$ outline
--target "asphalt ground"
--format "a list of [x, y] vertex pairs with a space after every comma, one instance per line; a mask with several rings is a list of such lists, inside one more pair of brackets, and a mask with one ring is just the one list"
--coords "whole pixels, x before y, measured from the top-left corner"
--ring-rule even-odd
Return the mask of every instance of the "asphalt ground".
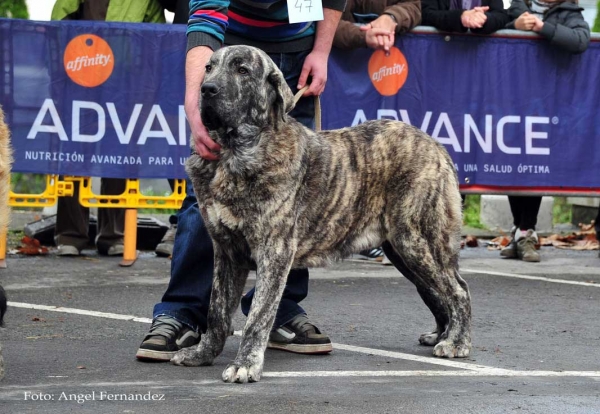
[[[132, 268], [120, 268], [117, 259], [96, 256], [91, 250], [79, 258], [9, 256], [7, 269], [0, 270], [0, 281], [9, 296], [9, 309], [0, 336], [7, 373], [0, 385], [0, 413], [282, 413], [600, 413], [600, 259], [595, 252], [578, 252], [542, 247], [542, 263], [534, 264], [499, 259], [498, 252], [480, 248], [466, 248], [461, 255], [461, 270], [470, 287], [473, 304], [473, 350], [470, 358], [452, 360], [433, 358], [431, 348], [418, 345], [418, 335], [433, 328], [433, 318], [412, 285], [392, 267], [367, 262], [345, 261], [327, 269], [311, 270], [310, 296], [302, 303], [313, 320], [331, 336], [335, 350], [327, 356], [307, 356], [267, 350], [263, 380], [254, 384], [224, 384], [220, 374], [236, 353], [240, 338], [231, 336], [222, 355], [209, 367], [189, 368], [163, 363], [141, 363], [133, 357], [149, 326], [153, 305], [161, 298], [168, 281], [170, 261], [144, 252]], [[240, 330], [245, 320], [241, 312], [235, 321], [235, 329]]]

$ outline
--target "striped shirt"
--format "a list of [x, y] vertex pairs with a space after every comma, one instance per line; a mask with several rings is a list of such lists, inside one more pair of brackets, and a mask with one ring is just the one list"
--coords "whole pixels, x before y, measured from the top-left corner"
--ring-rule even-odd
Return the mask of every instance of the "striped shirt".
[[[242, 43], [261, 46], [277, 44], [292, 44], [296, 43], [311, 44], [315, 33], [315, 22], [307, 22], [290, 24], [288, 20], [287, 1], [283, 0], [190, 0], [190, 15], [187, 32], [188, 36], [188, 49], [201, 45], [209, 46], [214, 50], [218, 49], [223, 43]], [[345, 4], [345, 0], [323, 0], [323, 7], [343, 11]]]

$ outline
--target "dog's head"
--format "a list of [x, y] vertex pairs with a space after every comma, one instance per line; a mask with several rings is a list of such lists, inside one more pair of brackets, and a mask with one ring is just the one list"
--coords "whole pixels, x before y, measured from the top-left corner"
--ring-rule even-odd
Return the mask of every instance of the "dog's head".
[[246, 46], [231, 46], [219, 50], [212, 55], [206, 67], [206, 73], [201, 88], [200, 109], [203, 123], [209, 130], [220, 131], [236, 130], [242, 126], [249, 126], [261, 128], [269, 126], [279, 130], [281, 123], [285, 122], [286, 114], [293, 109], [294, 103], [293, 95], [284, 78], [283, 74], [267, 54], [257, 48]]

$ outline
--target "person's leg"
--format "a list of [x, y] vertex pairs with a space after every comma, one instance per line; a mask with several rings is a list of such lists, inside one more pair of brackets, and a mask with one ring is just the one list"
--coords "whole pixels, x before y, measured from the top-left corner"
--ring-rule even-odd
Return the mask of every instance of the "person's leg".
[[[166, 257], [172, 256], [175, 237], [176, 236], [177, 226], [178, 221], [177, 216], [178, 212], [169, 216], [169, 228], [164, 235], [160, 242], [155, 249], [155, 253], [157, 256]], [[173, 178], [168, 180], [172, 193], [174, 190], [175, 185]]]
[[526, 197], [522, 197], [522, 209], [520, 222], [520, 226], [519, 226], [521, 230], [528, 230], [530, 229], [535, 230], [538, 215], [541, 204], [542, 198], [541, 196], [530, 196]]
[[79, 188], [76, 184], [73, 197], [58, 197], [56, 225], [55, 228], [55, 242], [58, 247], [58, 255], [67, 256], [77, 255], [89, 244], [89, 209], [80, 205], [78, 198], [79, 194]]
[[213, 245], [200, 213], [190, 180], [186, 180], [186, 197], [178, 213], [178, 226], [174, 242], [171, 266], [171, 276], [168, 287], [161, 300], [153, 309], [153, 323], [149, 333], [144, 339], [137, 352], [137, 358], [143, 360], [148, 359], [162, 361], [168, 361], [179, 349], [193, 345], [199, 341], [200, 337], [199, 333], [206, 330], [208, 309], [212, 287], [213, 269]]
[[527, 196], [521, 197], [521, 215], [519, 221], [519, 225], [516, 231], [515, 240], [517, 244], [517, 253], [519, 258], [527, 262], [539, 262], [541, 258], [536, 248], [539, 241], [538, 237], [535, 231], [535, 227], [537, 223], [537, 218], [542, 199], [542, 196]]
[[508, 200], [513, 218], [513, 225], [518, 228], [520, 227], [520, 222], [523, 208], [522, 207], [522, 203], [523, 197], [517, 196], [508, 196]]
[[[595, 221], [595, 226], [596, 236], [597, 240], [600, 240], [600, 206], [599, 206], [597, 215]], [[599, 258], [600, 256], [600, 251], [599, 253]]]
[[[97, 226], [98, 230], [96, 238], [96, 245], [99, 253], [117, 256], [123, 254], [125, 217], [125, 209], [121, 208], [98, 208], [98, 222]], [[126, 179], [101, 178], [101, 195], [121, 195], [126, 189]]]
[[156, 304], [154, 308], [153, 317], [164, 315], [172, 316], [196, 331], [206, 331], [206, 320], [212, 287], [213, 265], [214, 256], [212, 241], [207, 231], [199, 211], [198, 204], [190, 181], [186, 179], [186, 197], [178, 213], [178, 227], [175, 239], [171, 264], [171, 276], [168, 287], [162, 298], [161, 303]]

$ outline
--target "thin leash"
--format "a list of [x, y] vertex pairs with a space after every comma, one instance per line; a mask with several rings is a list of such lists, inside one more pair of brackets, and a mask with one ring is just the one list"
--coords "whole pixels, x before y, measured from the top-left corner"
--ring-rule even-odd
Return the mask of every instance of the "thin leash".
[[[321, 112], [320, 97], [316, 95], [314, 96], [315, 106], [315, 131], [321, 131]], [[309, 87], [309, 85], [307, 85], [301, 89], [295, 94], [294, 99], [294, 105], [301, 99], [302, 95]]]

